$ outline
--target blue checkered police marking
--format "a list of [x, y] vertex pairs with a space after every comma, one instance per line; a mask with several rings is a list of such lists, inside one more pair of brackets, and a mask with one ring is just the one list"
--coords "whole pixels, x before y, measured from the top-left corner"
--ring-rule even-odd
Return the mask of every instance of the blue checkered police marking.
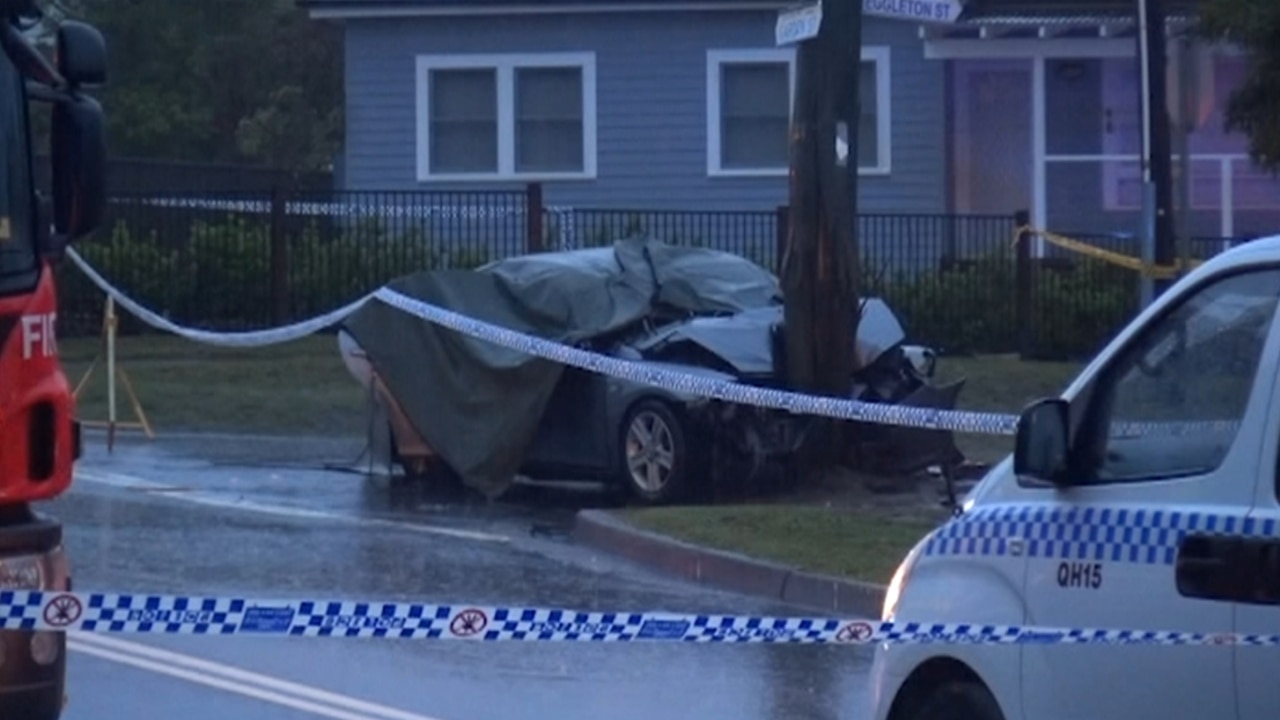
[[1186, 535], [1193, 532], [1230, 534], [1254, 537], [1277, 537], [1277, 524], [1273, 519], [1260, 520], [1237, 515], [1116, 507], [1060, 507], [1018, 504], [980, 507], [952, 520], [937, 530], [927, 542], [923, 552], [928, 556], [1012, 556], [1011, 541], [1021, 541], [1020, 557], [1154, 565], [1173, 565], [1177, 546]]
[[701, 643], [898, 644], [1037, 644], [1280, 645], [1280, 635], [1209, 633], [1120, 629], [1059, 628], [954, 623], [882, 622], [854, 619], [588, 612], [561, 609], [310, 600], [263, 600], [152, 595], [2, 591], [0, 595], [0, 629], [109, 633], [279, 636], [545, 642], [615, 642], [656, 641]]

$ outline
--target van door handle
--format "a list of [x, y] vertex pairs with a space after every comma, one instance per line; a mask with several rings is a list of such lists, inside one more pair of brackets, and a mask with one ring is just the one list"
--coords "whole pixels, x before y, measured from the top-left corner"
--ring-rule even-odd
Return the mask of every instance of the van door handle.
[[1179, 545], [1175, 562], [1175, 581], [1178, 592], [1185, 597], [1210, 600], [1230, 601], [1235, 599], [1239, 592], [1233, 581], [1234, 569], [1230, 559], [1236, 539], [1227, 537], [1196, 535], [1187, 535]]
[[1190, 535], [1180, 544], [1175, 563], [1175, 579], [1178, 592], [1185, 597], [1209, 600], [1235, 602], [1258, 605], [1280, 605], [1280, 541], [1272, 538]]

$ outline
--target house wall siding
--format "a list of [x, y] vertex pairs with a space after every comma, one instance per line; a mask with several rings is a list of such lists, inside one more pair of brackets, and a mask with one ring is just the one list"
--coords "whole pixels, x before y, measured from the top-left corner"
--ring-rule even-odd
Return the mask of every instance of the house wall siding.
[[[1097, 59], [1080, 61], [1051, 60], [1047, 64], [1046, 108], [1048, 151], [1050, 156], [1138, 154], [1142, 147], [1136, 61], [1113, 61], [1110, 66]], [[1129, 206], [1135, 209], [1116, 209], [1106, 206], [1109, 192], [1114, 195], [1119, 176], [1111, 177], [1123, 164], [1116, 162], [1086, 162], [1049, 162], [1046, 167], [1048, 223], [1051, 228], [1078, 234], [1107, 233], [1137, 233], [1141, 222], [1138, 194], [1132, 189], [1137, 182], [1137, 163], [1128, 163]], [[1222, 237], [1221, 166], [1217, 159], [1193, 160], [1193, 203], [1208, 203], [1189, 212], [1186, 217], [1190, 236], [1208, 239]], [[1243, 135], [1224, 132], [1222, 111], [1231, 88], [1227, 75], [1219, 71], [1217, 81], [1209, 87], [1218, 110], [1210, 115], [1192, 140], [1192, 158], [1200, 154], [1244, 154], [1248, 143]], [[1270, 231], [1280, 216], [1280, 201], [1263, 208], [1245, 203], [1244, 188], [1237, 188], [1233, 235], [1255, 235]], [[1106, 73], [1111, 72], [1112, 92], [1105, 91]], [[1239, 171], [1243, 173], [1250, 163], [1239, 160]], [[1076, 71], [1066, 76], [1062, 71], [1070, 64]], [[1174, 171], [1175, 183], [1181, 170], [1175, 160]], [[1174, 203], [1179, 202], [1175, 186]]]
[[[774, 12], [520, 16], [374, 19], [348, 21], [346, 50], [347, 136], [344, 173], [346, 189], [399, 191], [423, 189], [513, 188], [513, 183], [425, 184], [416, 181], [415, 57], [422, 54], [515, 53], [592, 51], [596, 53], [598, 174], [594, 180], [545, 183], [546, 204], [580, 207], [731, 210], [770, 209], [787, 202], [787, 178], [708, 178], [706, 168], [706, 50], [773, 47]], [[862, 178], [860, 200], [863, 212], [936, 213], [945, 210], [944, 96], [942, 64], [925, 59], [915, 24], [867, 18], [864, 31], [866, 45], [891, 45], [892, 168], [889, 176]]]

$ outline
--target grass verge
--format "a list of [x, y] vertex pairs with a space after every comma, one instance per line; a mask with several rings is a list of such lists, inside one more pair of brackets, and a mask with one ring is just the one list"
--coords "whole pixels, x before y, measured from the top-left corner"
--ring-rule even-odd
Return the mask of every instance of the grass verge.
[[[838, 487], [829, 483], [803, 500], [814, 504], [775, 504], [637, 509], [620, 511], [621, 518], [642, 528], [703, 546], [770, 560], [808, 571], [885, 584], [907, 551], [935, 525], [917, 513], [903, 515], [888, 508], [851, 509], [842, 499], [857, 503], [864, 498], [847, 478]], [[959, 409], [1017, 414], [1034, 399], [1060, 394], [1082, 367], [1075, 363], [1024, 362], [1012, 356], [989, 356], [970, 358], [943, 358], [939, 364], [939, 381], [967, 380], [959, 399]], [[994, 462], [1012, 451], [1013, 437], [957, 435], [957, 442], [971, 460]]]
[[[358, 385], [347, 373], [338, 354], [335, 340], [329, 335], [310, 336], [287, 344], [253, 349], [227, 349], [203, 345], [172, 336], [145, 335], [120, 337], [117, 348], [118, 363], [127, 373], [150, 420], [158, 429], [360, 434], [364, 432], [364, 399]], [[940, 379], [948, 382], [962, 377], [968, 380], [959, 400], [960, 409], [1017, 413], [1030, 401], [1060, 392], [1081, 367], [1074, 363], [1023, 362], [1012, 356], [984, 356], [973, 358], [943, 358], [939, 365]], [[68, 377], [75, 386], [101, 348], [96, 338], [63, 339], [60, 348]], [[78, 398], [85, 419], [107, 418], [106, 367], [100, 362]], [[987, 455], [1007, 453], [1012, 439], [961, 436], [962, 445]], [[132, 411], [122, 391], [117, 404], [121, 419], [132, 419]]]
[[[958, 399], [958, 409], [965, 410], [1018, 414], [1030, 403], [1040, 398], [1059, 395], [1084, 366], [1078, 362], [1024, 362], [1015, 356], [980, 356], [940, 359], [938, 367], [938, 381], [948, 383], [964, 377], [966, 383]], [[957, 436], [958, 445], [972, 461], [995, 462], [1013, 451], [1013, 437], [962, 434]]]
[[[319, 334], [282, 345], [253, 349], [227, 349], [203, 345], [172, 336], [126, 336], [117, 340], [117, 365], [126, 372], [144, 412], [158, 435], [168, 431], [215, 431], [290, 434], [363, 435], [366, 417], [362, 390], [344, 368], [333, 336]], [[85, 420], [107, 420], [107, 368], [103, 359], [99, 361], [78, 396], [79, 416]], [[64, 368], [73, 388], [79, 383], [100, 349], [99, 340], [75, 338], [59, 342]], [[132, 421], [136, 418], [122, 384], [117, 383], [117, 420]]]
[[740, 553], [777, 562], [811, 572], [846, 577], [882, 584], [888, 584], [896, 567], [912, 546], [935, 526], [922, 520], [890, 518], [870, 512], [832, 509], [814, 506], [762, 505], [737, 505], [733, 506], [652, 508], [621, 510], [620, 517], [638, 527], [707, 547]]

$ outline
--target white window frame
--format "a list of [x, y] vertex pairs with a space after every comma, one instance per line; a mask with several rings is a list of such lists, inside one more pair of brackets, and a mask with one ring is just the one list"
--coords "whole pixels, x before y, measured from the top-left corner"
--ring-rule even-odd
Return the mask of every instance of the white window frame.
[[[438, 182], [594, 180], [597, 175], [597, 113], [596, 54], [592, 52], [573, 52], [569, 53], [430, 55], [416, 56], [416, 107], [417, 181], [421, 183]], [[582, 72], [583, 142], [583, 170], [570, 172], [517, 172], [515, 168], [516, 119], [515, 114], [515, 70], [541, 67], [576, 67]], [[494, 69], [497, 75], [498, 151], [498, 168], [496, 172], [462, 173], [432, 173], [430, 162], [430, 75], [432, 71], [452, 69]]]
[[[707, 173], [709, 177], [786, 177], [789, 173], [789, 167], [762, 169], [725, 169], [721, 163], [721, 85], [722, 67], [727, 64], [771, 62], [788, 64], [789, 73], [789, 109], [793, 116], [796, 81], [795, 49], [791, 48], [762, 48], [758, 49], [713, 49], [707, 51], [706, 80], [706, 111]], [[885, 176], [890, 174], [892, 166], [891, 52], [889, 46], [863, 46], [862, 62], [873, 62], [875, 68], [877, 113], [876, 117], [877, 155], [877, 166], [859, 168], [859, 176]]]

